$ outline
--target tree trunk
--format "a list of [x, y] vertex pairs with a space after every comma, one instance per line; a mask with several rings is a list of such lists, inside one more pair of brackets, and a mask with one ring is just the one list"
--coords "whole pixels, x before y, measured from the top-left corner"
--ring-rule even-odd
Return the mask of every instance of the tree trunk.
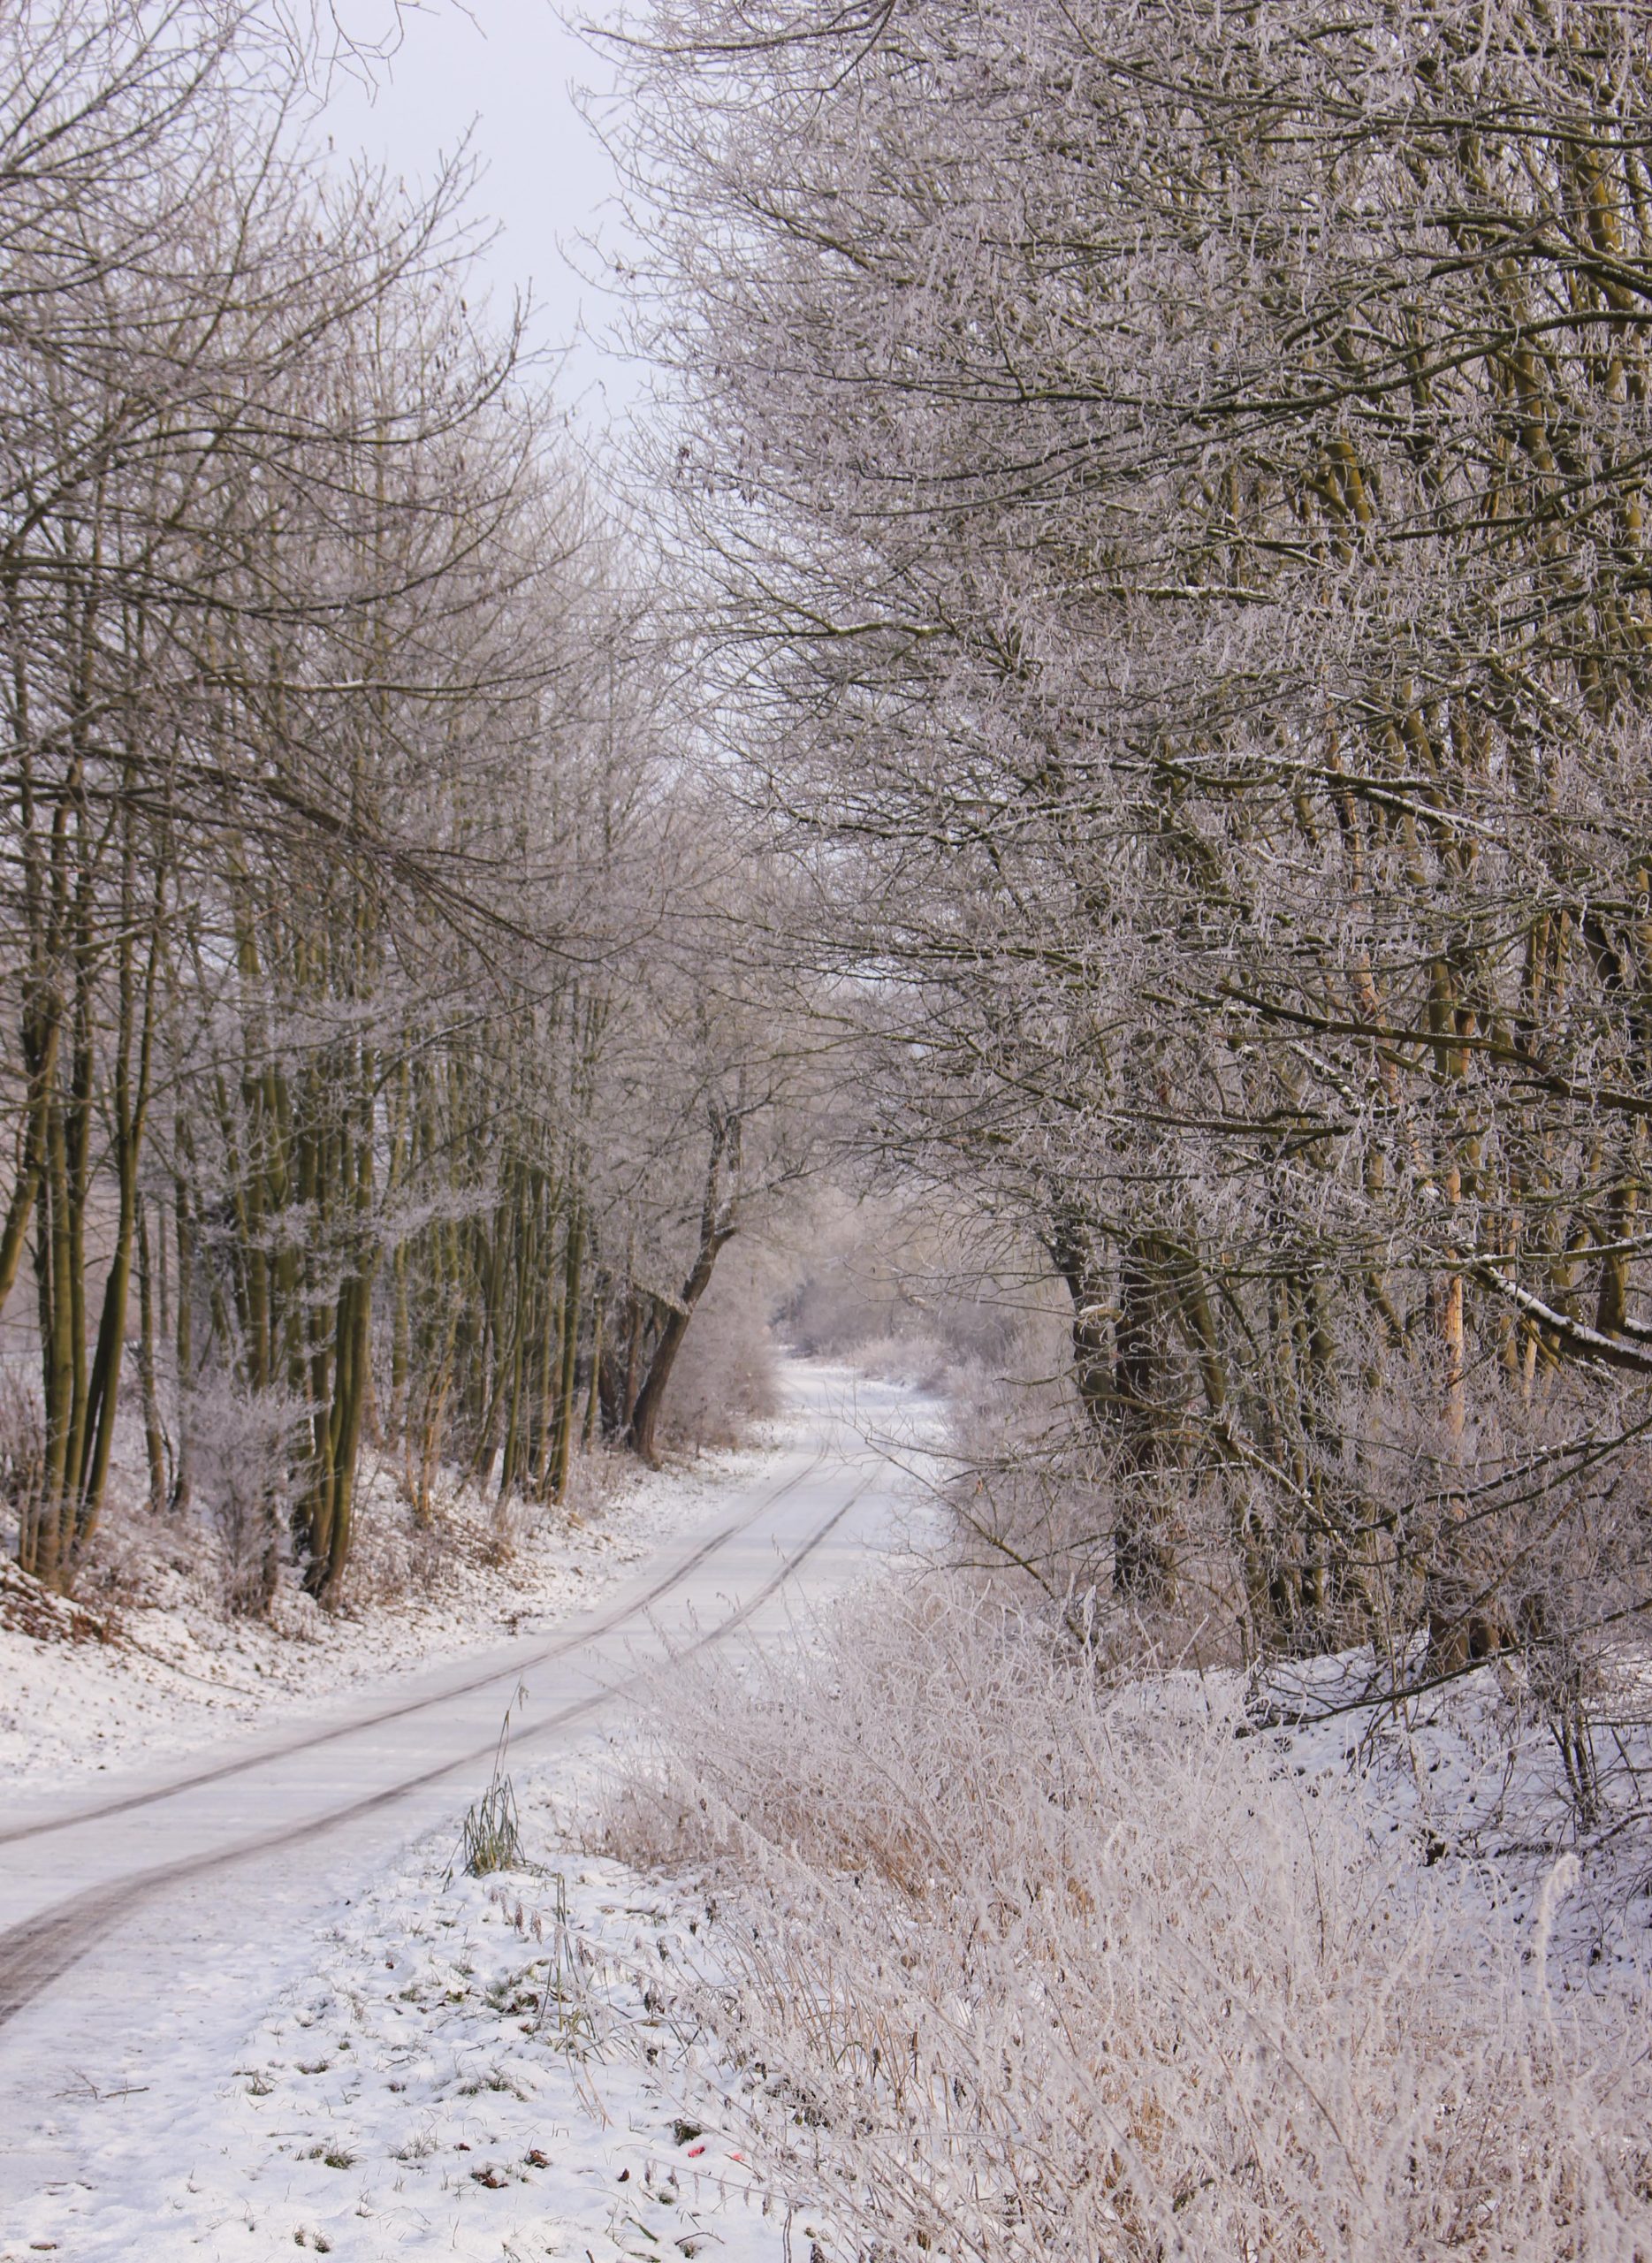
[[733, 1119], [721, 1114], [715, 1116], [701, 1218], [699, 1244], [695, 1261], [676, 1302], [669, 1307], [628, 1418], [624, 1440], [648, 1466], [658, 1467], [655, 1431], [672, 1371], [697, 1307], [711, 1281], [719, 1253], [736, 1232], [732, 1204], [726, 1208], [720, 1198], [724, 1157], [736, 1131]]

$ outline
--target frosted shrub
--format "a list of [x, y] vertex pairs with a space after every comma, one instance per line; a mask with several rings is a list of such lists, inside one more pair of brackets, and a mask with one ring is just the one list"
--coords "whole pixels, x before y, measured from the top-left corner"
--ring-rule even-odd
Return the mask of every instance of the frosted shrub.
[[9, 1368], [0, 1368], [0, 1504], [8, 1525], [25, 1534], [39, 1505], [45, 1463], [45, 1436], [39, 1397]]
[[1350, 1775], [1305, 1776], [1191, 1675], [1104, 1687], [1024, 1626], [942, 1586], [916, 1603], [858, 1601], [795, 1668], [754, 1658], [738, 1678], [712, 1666], [642, 1750], [607, 1818], [616, 1852], [696, 1870], [716, 1887], [715, 1970], [695, 2006], [744, 2072], [749, 2144], [767, 2171], [825, 2208], [859, 2254], [1287, 2262], [1310, 2259], [1652, 2257], [1652, 2086], [1628, 2010], [1566, 1989], [1549, 1970], [1548, 1925], [1565, 1877], [1554, 1878], [1533, 1932], [1423, 1856]]
[[660, 1439], [666, 1448], [696, 1450], [739, 1444], [752, 1424], [773, 1416], [780, 1403], [774, 1351], [767, 1319], [772, 1295], [763, 1278], [761, 1266], [749, 1252], [739, 1252], [740, 1263], [725, 1262], [703, 1299], [674, 1365], [662, 1412]]
[[269, 1612], [287, 1549], [288, 1478], [293, 1441], [301, 1424], [301, 1412], [284, 1391], [245, 1389], [223, 1374], [200, 1379], [188, 1394], [187, 1416], [195, 1484], [209, 1508], [220, 1541], [223, 1593], [231, 1613], [261, 1618]]

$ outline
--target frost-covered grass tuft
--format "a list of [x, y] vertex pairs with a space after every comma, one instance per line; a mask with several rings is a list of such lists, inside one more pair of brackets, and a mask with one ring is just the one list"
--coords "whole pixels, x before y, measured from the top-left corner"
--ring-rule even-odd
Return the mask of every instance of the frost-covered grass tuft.
[[955, 1589], [933, 1588], [922, 1601], [858, 1601], [797, 1665], [752, 1658], [739, 1675], [707, 1665], [690, 1703], [674, 1680], [671, 1707], [608, 1807], [609, 1846], [625, 1857], [695, 1870], [714, 1890], [716, 1969], [694, 2006], [722, 2051], [747, 2069], [745, 2141], [769, 2173], [826, 2206], [849, 2252], [1197, 2263], [1399, 2263], [1399, 2259], [1642, 2259], [1652, 2253], [1652, 2088], [1645, 2046], [1645, 1973], [1606, 1997], [1564, 1985], [1549, 1939], [1577, 1865], [1563, 1861], [1525, 1921], [1489, 1879], [1468, 1893], [1461, 1866], [1428, 1864], [1427, 1846], [1349, 1769], [1306, 1772], [1275, 1740], [1246, 1734], [1235, 1685], [1172, 1674], [1110, 1688], [1027, 1628]]
[[468, 1810], [461, 1826], [459, 1867], [469, 1877], [481, 1877], [524, 1866], [514, 1790], [510, 1777], [496, 1774], [490, 1784]]

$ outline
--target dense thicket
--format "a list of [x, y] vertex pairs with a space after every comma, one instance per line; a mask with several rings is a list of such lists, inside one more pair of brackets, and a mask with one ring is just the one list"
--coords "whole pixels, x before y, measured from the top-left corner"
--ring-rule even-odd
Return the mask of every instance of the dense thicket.
[[707, 647], [758, 805], [818, 887], [807, 945], [879, 1049], [870, 1101], [876, 1146], [1030, 1232], [1070, 1292], [1072, 1400], [1090, 1482], [1047, 1490], [1004, 1480], [995, 1531], [1055, 1596], [1100, 1580], [1132, 1604], [1212, 1607], [1261, 1650], [1374, 1637], [1397, 1657], [1426, 1624], [1441, 1672], [1524, 1634], [1568, 1688], [1577, 1630], [1638, 1611], [1648, 1595], [1640, 1445], [1652, 1337], [1641, 1314], [1652, 966], [1647, 324], [1652, 313], [1652, 12], [1642, 5], [1439, 0], [1335, 11], [1313, 0], [915, 0], [800, 14], [781, 0], [664, 0], [634, 61], [637, 217], [651, 244], [647, 337], [681, 380], [674, 491], [706, 571]]
[[[636, 1980], [743, 2078], [720, 2086], [720, 2114], [764, 2181], [858, 2254], [878, 2246], [1018, 2263], [1030, 2257], [1183, 2263], [1413, 2263], [1465, 2253], [1500, 2263], [1640, 2257], [1652, 2203], [1641, 1925], [1572, 1927], [1575, 1855], [1529, 1878], [1531, 1808], [1499, 1884], [1485, 1835], [1474, 1863], [1426, 1855], [1413, 1808], [1442, 1750], [1427, 1730], [1373, 1727], [1368, 1771], [1344, 1766], [1345, 1720], [1292, 1741], [1253, 1735], [1238, 1676], [1109, 1675], [952, 1577], [888, 1585], [815, 1622], [810, 1649], [690, 1661], [604, 1794], [608, 1850], [698, 1883], [704, 1911]], [[1488, 1768], [1464, 1803], [1461, 1778], [1433, 1815], [1452, 1838], [1480, 1834], [1516, 1772]]]
[[710, 944], [740, 847], [699, 820], [637, 598], [513, 335], [472, 318], [460, 178], [418, 202], [310, 161], [299, 130], [306, 59], [253, 8], [39, 0], [0, 26], [0, 704], [6, 743], [0, 818], [1, 1096], [11, 1164], [0, 1241], [0, 1304], [33, 1272], [34, 1314], [12, 1299], [8, 1477], [24, 1566], [66, 1585], [92, 1546], [122, 1422], [140, 1423], [151, 1501], [182, 1507], [196, 1448], [211, 1451], [213, 1510], [232, 1517], [240, 1599], [256, 1606], [291, 1551], [313, 1593], [336, 1595], [349, 1556], [355, 1468], [364, 1436], [400, 1454], [421, 1512], [442, 1459], [535, 1498], [561, 1495], [575, 1444], [598, 1428], [649, 1452], [672, 1357], [747, 1187], [773, 1166], [780, 1071], [764, 1064]]

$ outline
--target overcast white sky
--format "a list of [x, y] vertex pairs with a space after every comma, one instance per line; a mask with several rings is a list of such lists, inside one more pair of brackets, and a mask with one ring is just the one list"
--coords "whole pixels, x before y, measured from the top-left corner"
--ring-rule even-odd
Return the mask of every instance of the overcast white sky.
[[[476, 207], [501, 224], [483, 270], [503, 308], [513, 288], [530, 289], [539, 309], [531, 333], [537, 347], [573, 347], [558, 394], [595, 426], [623, 413], [638, 388], [629, 367], [575, 339], [582, 324], [599, 331], [610, 317], [603, 298], [575, 273], [560, 247], [580, 256], [575, 239], [599, 229], [615, 184], [606, 156], [574, 105], [572, 85], [605, 85], [607, 68], [562, 22], [550, 0], [425, 0], [415, 11], [404, 11], [400, 47], [377, 72], [371, 95], [357, 78], [338, 77], [321, 123], [342, 156], [362, 152], [411, 182], [425, 181], [474, 125], [473, 150], [484, 167]], [[394, 0], [337, 0], [336, 12], [348, 33], [364, 44], [384, 38], [395, 24]], [[616, 0], [574, 0], [567, 12], [600, 20], [618, 14]]]

